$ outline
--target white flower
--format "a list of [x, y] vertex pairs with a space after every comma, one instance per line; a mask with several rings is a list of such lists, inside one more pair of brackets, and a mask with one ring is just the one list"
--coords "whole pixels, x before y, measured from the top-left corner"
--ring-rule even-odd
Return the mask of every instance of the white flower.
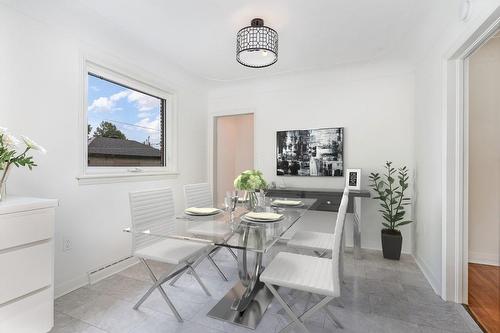
[[36, 142], [25, 136], [22, 136], [22, 138], [27, 147], [34, 150], [37, 150], [44, 154], [46, 153], [46, 149], [36, 143]]
[[7, 132], [3, 132], [3, 141], [5, 146], [12, 148], [20, 144], [20, 140], [18, 138]]
[[8, 128], [2, 127], [0, 127], [0, 134], [7, 134], [8, 132]]

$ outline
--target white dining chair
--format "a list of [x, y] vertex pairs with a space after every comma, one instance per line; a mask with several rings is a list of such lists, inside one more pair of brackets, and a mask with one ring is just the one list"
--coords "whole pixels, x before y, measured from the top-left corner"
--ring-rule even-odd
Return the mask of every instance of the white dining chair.
[[[317, 257], [323, 257], [331, 252], [334, 240], [334, 233], [318, 232], [303, 230], [298, 230], [287, 243], [287, 247], [301, 251], [312, 251]], [[342, 282], [343, 280], [344, 263], [343, 256], [343, 252], [345, 244], [343, 234], [342, 237], [341, 244], [340, 267], [340, 276]], [[349, 189], [346, 187], [343, 192], [343, 197], [349, 195]]]
[[195, 184], [190, 184], [184, 185], [184, 194], [185, 204], [186, 208], [193, 207], [212, 207], [214, 203], [213, 202], [213, 198], [211, 189], [209, 183], [197, 183]]
[[[331, 251], [333, 245], [334, 235], [332, 229], [332, 233], [322, 232], [318, 232], [303, 230], [298, 230], [287, 243], [288, 247], [300, 250], [309, 250], [321, 257], [325, 255], [326, 253]], [[343, 195], [349, 195], [349, 189], [345, 187]]]
[[[305, 333], [309, 332], [303, 322], [320, 309], [324, 309], [329, 316], [339, 329], [343, 327], [327, 306], [330, 302], [341, 295], [341, 288], [339, 272], [340, 267], [339, 262], [342, 237], [348, 201], [348, 195], [343, 195], [337, 216], [332, 247], [332, 258], [330, 259], [286, 252], [280, 252], [271, 262], [261, 275], [260, 279], [274, 295], [285, 311], [292, 320], [281, 332], [289, 331], [297, 324]], [[279, 286], [301, 291], [305, 291], [323, 297], [320, 301], [302, 314], [298, 316], [294, 313], [290, 307], [279, 294], [274, 286]]]
[[[214, 204], [212, 192], [209, 183], [197, 183], [195, 184], [188, 184], [184, 186], [184, 192], [185, 204], [186, 208], [193, 207], [212, 207]], [[212, 264], [217, 270], [222, 278], [227, 282], [227, 279], [222, 271], [216, 263], [213, 258], [214, 255], [220, 251], [221, 247], [215, 247], [211, 253], [207, 258], [212, 262]], [[226, 247], [227, 250], [237, 262], [237, 257], [230, 247]]]
[[[176, 225], [175, 220], [175, 208], [173, 194], [171, 188], [165, 188], [133, 192], [129, 193], [133, 239], [132, 244], [133, 256], [139, 258], [147, 270], [152, 280], [153, 284], [143, 297], [132, 307], [137, 310], [156, 288], [157, 288], [179, 322], [183, 321], [180, 315], [164, 290], [162, 284], [186, 271], [190, 272], [200, 285], [206, 294], [211, 295], [192, 266], [205, 258], [210, 250], [211, 244], [181, 239], [163, 237], [174, 234]], [[148, 264], [147, 260], [163, 262], [174, 266], [171, 270], [158, 277]]]

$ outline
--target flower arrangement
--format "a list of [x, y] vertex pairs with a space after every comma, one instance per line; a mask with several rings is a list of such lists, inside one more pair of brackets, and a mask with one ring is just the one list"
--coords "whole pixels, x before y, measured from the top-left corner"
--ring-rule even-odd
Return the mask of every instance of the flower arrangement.
[[45, 154], [46, 150], [31, 139], [25, 136], [20, 136], [25, 146], [22, 152], [19, 152], [15, 149], [21, 144], [21, 140], [9, 133], [6, 128], [0, 127], [0, 201], [5, 197], [5, 186], [10, 169], [12, 165], [19, 167], [27, 167], [31, 170], [35, 166], [37, 166], [33, 160], [33, 156], [28, 156], [28, 152], [31, 150], [36, 150]]
[[267, 184], [263, 177], [262, 172], [255, 170], [246, 170], [239, 175], [234, 181], [234, 186], [236, 189], [248, 191], [253, 191], [267, 188]]
[[246, 199], [248, 203], [247, 207], [251, 210], [255, 209], [257, 202], [256, 190], [262, 190], [267, 188], [267, 183], [263, 177], [262, 172], [257, 170], [246, 170], [239, 175], [234, 181], [234, 187], [239, 190], [243, 190], [246, 191], [245, 199]]

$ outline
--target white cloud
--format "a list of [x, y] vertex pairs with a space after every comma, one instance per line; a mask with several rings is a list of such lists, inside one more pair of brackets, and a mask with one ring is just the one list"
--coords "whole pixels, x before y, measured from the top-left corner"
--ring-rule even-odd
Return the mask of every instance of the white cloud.
[[128, 96], [131, 92], [130, 90], [126, 90], [119, 92], [110, 96], [110, 100], [117, 102], [118, 101], [123, 98]]
[[126, 90], [119, 92], [108, 97], [100, 97], [94, 100], [90, 106], [88, 107], [88, 111], [108, 112], [116, 110], [120, 109], [119, 108], [115, 108], [116, 103], [121, 99], [125, 97], [130, 94], [130, 90]]
[[149, 112], [141, 112], [137, 114], [138, 118], [146, 118], [151, 116], [151, 113]]
[[138, 122], [134, 124], [137, 126], [141, 126], [137, 128], [148, 133], [154, 133], [158, 134], [160, 130], [160, 117], [158, 116], [154, 119], [149, 120], [151, 119], [149, 117], [143, 118]]
[[106, 112], [123, 110], [115, 105], [122, 99], [127, 98], [127, 101], [135, 104], [139, 112], [138, 115], [139, 118], [144, 118], [152, 116], [148, 111], [158, 107], [159, 106], [159, 102], [158, 98], [152, 97], [148, 95], [135, 91], [127, 89], [119, 92], [108, 97], [100, 97], [94, 100], [90, 106], [88, 107], [88, 111]]
[[158, 99], [142, 93], [135, 91], [130, 91], [130, 93], [127, 97], [128, 101], [136, 103], [136, 105], [141, 112], [150, 110], [156, 107], [158, 107], [159, 103]]

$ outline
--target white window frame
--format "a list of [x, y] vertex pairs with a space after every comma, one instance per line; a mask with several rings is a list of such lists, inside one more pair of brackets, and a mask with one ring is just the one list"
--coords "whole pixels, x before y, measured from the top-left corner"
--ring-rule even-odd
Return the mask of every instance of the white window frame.
[[[118, 69], [116, 65], [101, 65], [84, 57], [82, 74], [82, 103], [80, 119], [81, 131], [79, 135], [81, 144], [80, 154], [81, 158], [80, 167], [80, 174], [76, 177], [80, 184], [89, 184], [108, 183], [128, 181], [137, 181], [167, 178], [178, 174], [177, 163], [177, 111], [176, 94], [172, 90], [163, 88], [158, 82], [162, 81], [154, 78], [150, 75], [138, 74], [130, 70]], [[88, 72], [135, 90], [149, 94], [165, 100], [164, 131], [164, 148], [165, 166], [137, 167], [88, 166], [88, 134], [87, 130], [88, 118]]]

